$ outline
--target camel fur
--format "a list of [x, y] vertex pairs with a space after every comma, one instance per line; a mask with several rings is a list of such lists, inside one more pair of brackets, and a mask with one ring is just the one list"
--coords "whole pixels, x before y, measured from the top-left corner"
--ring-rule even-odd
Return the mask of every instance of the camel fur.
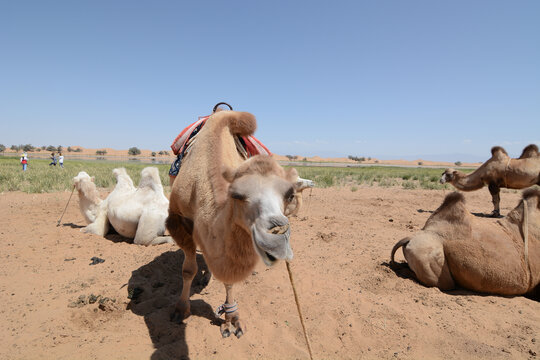
[[80, 231], [105, 236], [108, 232], [111, 225], [118, 234], [128, 238], [132, 238], [135, 244], [142, 245], [154, 245], [164, 243], [172, 243], [172, 239], [164, 235], [169, 202], [165, 196], [157, 168], [153, 167], [147, 167], [142, 170], [139, 186], [135, 187], [132, 180], [124, 168], [113, 169], [117, 183], [114, 189], [104, 201], [99, 198], [94, 182], [85, 172], [81, 172], [78, 176], [73, 179], [79, 194], [81, 212], [89, 224]]
[[191, 315], [189, 298], [191, 283], [197, 271], [196, 248], [201, 249], [206, 262], [212, 274], [225, 285], [226, 297], [223, 307], [225, 311], [225, 321], [221, 326], [222, 337], [230, 336], [232, 329], [238, 338], [244, 334], [245, 328], [240, 318], [233, 294], [233, 284], [243, 280], [249, 276], [260, 258], [268, 266], [275, 264], [278, 259], [291, 260], [293, 255], [289, 240], [290, 234], [289, 222], [285, 214], [295, 198], [295, 186], [298, 175], [295, 169], [284, 170], [271, 156], [257, 155], [246, 160], [238, 153], [234, 139], [235, 135], [247, 136], [253, 134], [256, 128], [256, 118], [248, 112], [220, 111], [210, 117], [198, 135], [198, 139], [184, 160], [171, 191], [167, 228], [176, 242], [182, 249], [185, 255], [182, 272], [183, 288], [173, 316], [178, 322]]
[[423, 229], [412, 236], [400, 240], [392, 249], [391, 260], [394, 264], [394, 254], [401, 246], [407, 263], [421, 283], [430, 287], [437, 287], [442, 290], [450, 290], [458, 285], [467, 289], [483, 293], [506, 295], [521, 295], [537, 292], [540, 282], [540, 189], [527, 189], [523, 195], [523, 199], [505, 218], [498, 220], [479, 218], [467, 212], [463, 195], [455, 192], [448, 195], [441, 206], [430, 216]]
[[468, 174], [452, 169], [446, 169], [443, 173], [439, 183], [450, 183], [459, 190], [464, 191], [471, 191], [479, 189], [487, 185], [491, 195], [494, 208], [492, 215], [494, 217], [500, 217], [500, 188], [521, 189], [529, 187], [536, 184], [540, 185], [540, 158], [537, 145], [531, 144], [526, 147], [519, 158], [510, 158], [505, 150], [499, 146], [491, 148], [492, 157], [488, 160], [472, 173]]

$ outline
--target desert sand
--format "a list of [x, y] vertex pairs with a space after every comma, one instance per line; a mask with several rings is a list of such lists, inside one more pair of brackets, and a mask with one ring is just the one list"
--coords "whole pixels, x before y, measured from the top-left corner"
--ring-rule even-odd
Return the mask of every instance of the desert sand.
[[[2, 326], [0, 332], [0, 359], [309, 359], [285, 266], [282, 262], [271, 268], [259, 264], [252, 276], [236, 286], [236, 297], [248, 332], [241, 338], [222, 338], [212, 312], [226, 298], [223, 285], [211, 277], [199, 255], [199, 271], [192, 290], [192, 316], [180, 325], [169, 319], [181, 287], [182, 251], [175, 245], [144, 247], [131, 244], [115, 234], [105, 238], [79, 232], [85, 224], [78, 208], [78, 198], [74, 195], [60, 225], [55, 226], [71, 193], [29, 194], [12, 192], [0, 194], [0, 289]], [[484, 295], [461, 290], [443, 292], [417, 283], [406, 268], [393, 269], [388, 265], [390, 251], [395, 242], [422, 227], [429, 216], [442, 202], [445, 191], [409, 190], [397, 188], [360, 187], [355, 191], [347, 187], [306, 190], [304, 206], [298, 217], [292, 219], [293, 270], [315, 359], [537, 359], [540, 355], [540, 303], [538, 299]], [[486, 189], [465, 194], [470, 212], [487, 214], [492, 210], [491, 197]], [[520, 192], [503, 190], [501, 195], [502, 215], [513, 209], [520, 197]], [[104, 260], [93, 265], [93, 256]], [[404, 260], [400, 250], [398, 260]]]

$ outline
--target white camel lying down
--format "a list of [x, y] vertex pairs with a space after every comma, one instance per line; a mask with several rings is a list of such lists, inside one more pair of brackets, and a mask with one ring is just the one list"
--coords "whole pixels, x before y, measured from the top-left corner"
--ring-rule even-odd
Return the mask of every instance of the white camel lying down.
[[414, 272], [418, 280], [426, 286], [435, 286], [442, 290], [449, 290], [458, 285], [468, 289], [480, 292], [505, 295], [519, 295], [537, 292], [540, 282], [540, 190], [530, 189], [523, 192], [523, 200], [504, 218], [496, 221], [489, 219], [480, 219], [467, 212], [463, 195], [459, 193], [448, 194], [441, 206], [430, 216], [423, 229], [412, 236], [401, 240], [392, 248], [391, 259], [393, 263], [396, 250], [403, 245], [403, 252], [409, 266]]
[[85, 172], [80, 172], [73, 180], [79, 194], [80, 208], [82, 213], [89, 225], [82, 229], [83, 232], [104, 236], [108, 233], [110, 225], [119, 234], [128, 238], [133, 238], [135, 244], [144, 245], [153, 245], [173, 242], [171, 237], [163, 236], [165, 229], [165, 221], [168, 215], [169, 200], [165, 197], [157, 168], [153, 167], [147, 167], [142, 170], [139, 186], [135, 188], [131, 179], [124, 168], [113, 169], [113, 173], [116, 177], [117, 183], [114, 189], [104, 201], [99, 198], [93, 179]]

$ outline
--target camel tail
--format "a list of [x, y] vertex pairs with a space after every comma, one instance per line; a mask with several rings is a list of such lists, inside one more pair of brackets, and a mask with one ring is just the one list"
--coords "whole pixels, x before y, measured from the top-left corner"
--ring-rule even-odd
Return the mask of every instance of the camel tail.
[[397, 242], [394, 246], [391, 253], [391, 263], [396, 263], [395, 260], [395, 252], [400, 248], [405, 246], [410, 242], [410, 238], [408, 237], [406, 237]]
[[250, 113], [246, 112], [229, 111], [220, 112], [226, 124], [229, 128], [232, 134], [237, 135], [243, 136], [247, 136], [251, 135], [255, 132], [257, 125], [255, 116]]

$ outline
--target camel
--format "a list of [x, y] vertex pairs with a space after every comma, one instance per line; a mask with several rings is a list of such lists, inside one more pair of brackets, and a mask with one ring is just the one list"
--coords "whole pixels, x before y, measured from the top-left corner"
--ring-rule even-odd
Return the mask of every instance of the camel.
[[93, 223], [97, 217], [103, 200], [99, 196], [96, 186], [94, 182], [94, 177], [90, 177], [85, 171], [81, 171], [78, 175], [73, 178], [73, 183], [78, 192], [79, 200], [79, 207], [84, 218], [87, 224]]
[[430, 216], [423, 229], [412, 236], [400, 240], [393, 248], [391, 254], [391, 262], [395, 264], [394, 255], [401, 246], [407, 263], [421, 283], [429, 287], [437, 287], [441, 290], [449, 290], [459, 286], [476, 292], [504, 295], [519, 295], [530, 294], [540, 289], [540, 189], [526, 189], [523, 194], [523, 199], [505, 218], [498, 220], [477, 218], [466, 210], [463, 194], [455, 192], [448, 195], [441, 206]]
[[153, 167], [147, 167], [142, 170], [139, 186], [135, 188], [134, 184], [124, 168], [119, 168], [112, 170], [118, 182], [114, 189], [104, 201], [100, 199], [92, 179], [86, 172], [80, 172], [74, 179], [74, 185], [78, 190], [80, 202], [80, 209], [89, 225], [82, 229], [82, 232], [105, 236], [108, 232], [111, 225], [118, 234], [128, 238], [133, 238], [134, 244], [143, 245], [154, 245], [173, 242], [171, 238], [164, 235], [169, 202], [165, 196], [157, 168]]
[[245, 160], [237, 150], [234, 139], [234, 135], [247, 136], [253, 134], [256, 128], [256, 118], [248, 112], [222, 111], [212, 114], [198, 135], [198, 139], [184, 160], [171, 190], [169, 212], [166, 224], [170, 233], [185, 255], [182, 271], [183, 287], [172, 318], [176, 321], [182, 321], [191, 314], [189, 297], [192, 281], [197, 271], [196, 248], [200, 249], [213, 276], [225, 285], [226, 294], [225, 303], [218, 308], [218, 315], [225, 313], [225, 320], [221, 325], [220, 330], [223, 337], [230, 337], [232, 329], [238, 338], [245, 333], [245, 327], [240, 318], [237, 304], [233, 295], [233, 284], [243, 280], [251, 274], [259, 258], [268, 266], [272, 266], [280, 259], [288, 261], [294, 256], [289, 242], [290, 234], [289, 220], [284, 214], [294, 212], [288, 207], [295, 202], [295, 186], [299, 175], [294, 168], [285, 170], [269, 155], [257, 155]]
[[496, 146], [491, 149], [492, 157], [488, 160], [472, 173], [468, 174], [449, 168], [444, 171], [440, 180], [440, 184], [450, 183], [459, 190], [464, 191], [471, 191], [479, 189], [487, 185], [492, 198], [494, 209], [490, 216], [495, 217], [500, 217], [500, 188], [521, 189], [529, 187], [536, 184], [540, 185], [540, 157], [537, 145], [531, 144], [526, 147], [519, 158], [510, 158], [504, 148]]

